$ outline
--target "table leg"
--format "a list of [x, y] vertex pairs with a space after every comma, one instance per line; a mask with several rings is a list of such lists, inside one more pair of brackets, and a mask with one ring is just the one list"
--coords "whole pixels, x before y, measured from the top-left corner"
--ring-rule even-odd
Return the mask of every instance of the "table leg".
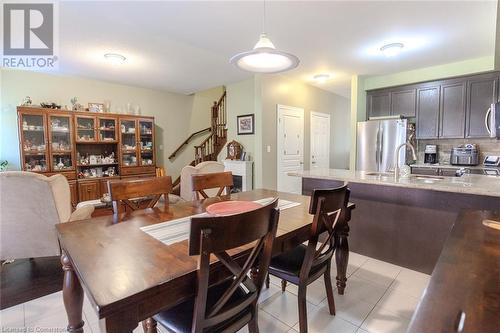
[[341, 227], [335, 236], [335, 245], [336, 243], [335, 254], [336, 264], [337, 270], [336, 283], [339, 295], [343, 295], [346, 287], [347, 276], [346, 278], [349, 255], [348, 237], [349, 229], [347, 223]]
[[83, 297], [83, 290], [74, 270], [71, 262], [67, 255], [64, 252], [61, 257], [62, 268], [64, 272], [63, 287], [63, 299], [65, 308], [67, 313], [68, 321], [67, 331], [73, 333], [83, 333], [84, 322], [82, 319]]

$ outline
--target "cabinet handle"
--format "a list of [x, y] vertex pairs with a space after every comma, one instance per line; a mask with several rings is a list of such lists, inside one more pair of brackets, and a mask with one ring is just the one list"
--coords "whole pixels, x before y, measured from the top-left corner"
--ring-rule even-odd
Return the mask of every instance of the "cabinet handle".
[[492, 110], [490, 106], [487, 111], [485, 117], [485, 125], [486, 129], [490, 136], [491, 136], [491, 131], [489, 121], [489, 119], [488, 119], [490, 115]]
[[466, 315], [464, 311], [460, 311], [457, 316], [456, 323], [456, 332], [463, 332], [465, 323]]

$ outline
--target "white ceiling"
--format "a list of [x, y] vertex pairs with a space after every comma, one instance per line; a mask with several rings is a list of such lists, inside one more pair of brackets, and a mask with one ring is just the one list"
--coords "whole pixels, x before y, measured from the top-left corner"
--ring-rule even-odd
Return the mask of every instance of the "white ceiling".
[[[240, 71], [229, 64], [228, 59], [234, 54], [252, 48], [261, 32], [263, 6], [261, 1], [239, 2], [99, 2], [67, 1], [60, 3], [60, 72], [116, 82], [183, 93], [189, 93], [247, 78], [251, 74]], [[494, 54], [496, 9], [497, 1], [489, 1], [405, 1], [389, 2], [373, 1], [287, 2], [267, 1], [267, 32], [277, 48], [297, 55], [301, 61], [299, 67], [285, 75], [307, 81], [315, 74], [325, 72], [334, 74], [334, 79], [320, 87], [348, 97], [351, 74], [385, 74]], [[387, 59], [376, 50], [388, 42], [403, 42], [407, 46], [398, 58]], [[103, 53], [118, 52], [128, 57], [125, 64], [113, 67], [104, 61]]]

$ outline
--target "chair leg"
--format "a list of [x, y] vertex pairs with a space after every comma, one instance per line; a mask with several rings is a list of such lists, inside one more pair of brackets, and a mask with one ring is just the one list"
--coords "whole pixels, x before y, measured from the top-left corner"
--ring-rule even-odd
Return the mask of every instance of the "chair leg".
[[256, 308], [253, 312], [253, 317], [249, 323], [248, 324], [248, 329], [249, 333], [259, 333], [258, 320], [258, 311]]
[[270, 285], [270, 276], [268, 273], [266, 279], [265, 284], [267, 289], [269, 289]]
[[306, 296], [306, 291], [307, 286], [305, 285], [299, 285], [298, 296], [299, 321], [299, 332], [302, 333], [307, 333], [308, 330], [307, 325], [307, 317]]
[[282, 280], [281, 282], [281, 286], [282, 292], [285, 292], [286, 290], [287, 282], [286, 280]]
[[335, 315], [336, 313], [334, 298], [332, 284], [330, 272], [330, 265], [329, 265], [324, 274], [324, 279], [327, 296], [329, 311], [331, 315]]

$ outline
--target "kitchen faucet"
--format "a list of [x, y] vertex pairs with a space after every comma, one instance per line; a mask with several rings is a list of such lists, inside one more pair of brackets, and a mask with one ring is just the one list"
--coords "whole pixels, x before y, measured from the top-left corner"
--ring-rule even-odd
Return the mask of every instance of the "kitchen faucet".
[[411, 143], [407, 142], [398, 146], [395, 150], [394, 162], [395, 166], [394, 171], [394, 177], [396, 181], [399, 179], [399, 175], [400, 171], [399, 162], [400, 149], [406, 146], [410, 148], [412, 153], [412, 158], [417, 161], [417, 158], [414, 146]]

